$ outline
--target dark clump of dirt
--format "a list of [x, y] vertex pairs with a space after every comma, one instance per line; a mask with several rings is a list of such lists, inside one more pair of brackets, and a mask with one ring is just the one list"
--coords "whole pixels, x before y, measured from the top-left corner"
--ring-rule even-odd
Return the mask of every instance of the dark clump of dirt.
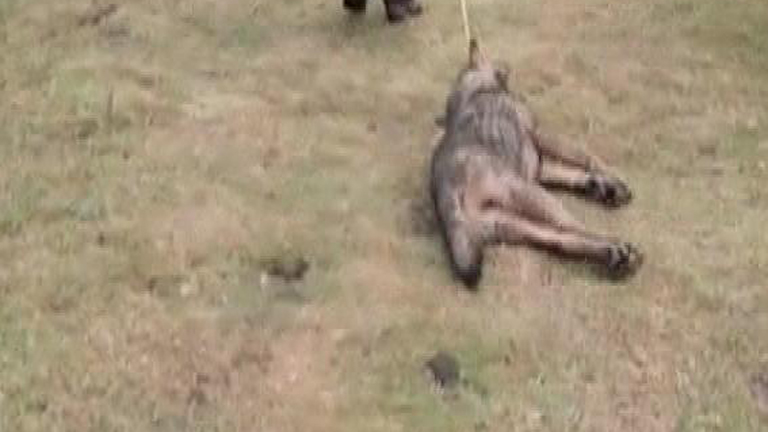
[[77, 22], [78, 26], [95, 26], [100, 24], [104, 20], [118, 11], [118, 5], [113, 3], [102, 5], [93, 5], [91, 9], [79, 17]]
[[281, 279], [287, 282], [293, 282], [302, 280], [309, 269], [310, 263], [304, 257], [300, 256], [285, 255], [285, 256], [271, 257], [264, 260], [262, 264], [263, 271], [269, 276]]
[[425, 365], [431, 374], [436, 384], [441, 388], [451, 388], [459, 384], [461, 372], [459, 363], [455, 356], [447, 352], [442, 351], [437, 353], [428, 360]]
[[82, 141], [86, 140], [94, 135], [98, 132], [99, 126], [98, 120], [94, 118], [84, 118], [72, 123], [73, 133], [75, 138]]
[[183, 283], [185, 279], [184, 276], [176, 274], [157, 274], [159, 275], [154, 275], [149, 278], [146, 283], [146, 289], [151, 294], [163, 298], [168, 298], [172, 297], [177, 293], [178, 289]]
[[190, 388], [187, 400], [188, 405], [202, 406], [208, 403], [210, 399], [205, 387], [210, 383], [211, 379], [209, 376], [203, 373], [195, 373], [194, 382], [191, 388]]
[[758, 411], [764, 418], [768, 419], [768, 372], [762, 372], [754, 375], [751, 377], [749, 384], [752, 395], [756, 402]]

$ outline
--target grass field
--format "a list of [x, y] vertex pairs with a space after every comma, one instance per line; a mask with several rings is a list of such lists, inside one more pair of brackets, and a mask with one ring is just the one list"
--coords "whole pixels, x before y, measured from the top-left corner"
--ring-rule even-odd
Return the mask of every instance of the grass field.
[[[334, 431], [622, 431], [768, 431], [768, 377], [762, 387], [756, 378], [768, 372], [768, 251], [764, 234], [768, 204], [768, 5], [764, 0], [469, 0], [471, 16], [487, 52], [513, 65], [513, 81], [549, 128], [605, 157], [632, 185], [637, 199], [626, 209], [611, 213], [569, 197], [568, 207], [589, 225], [636, 241], [646, 253], [646, 266], [628, 283], [610, 284], [579, 265], [518, 248], [493, 252], [479, 293], [468, 293], [451, 279], [441, 245], [424, 212], [426, 167], [435, 130], [433, 121], [466, 54], [458, 1], [426, 0], [426, 15], [404, 26], [387, 27], [378, 1], [359, 21], [347, 18], [337, 0], [120, 0], [117, 9], [100, 17], [89, 0], [0, 0], [0, 431]], [[456, 392], [437, 394], [423, 368], [424, 360], [441, 348], [453, 352], [461, 362], [465, 380]], [[305, 258], [311, 266], [302, 280], [290, 283], [263, 276], [266, 260], [288, 256]]]

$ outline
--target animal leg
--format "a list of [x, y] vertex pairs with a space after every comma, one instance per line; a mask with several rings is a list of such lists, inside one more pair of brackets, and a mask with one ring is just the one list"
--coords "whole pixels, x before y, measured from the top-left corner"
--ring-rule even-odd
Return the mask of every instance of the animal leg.
[[544, 224], [558, 230], [587, 233], [586, 228], [568, 212], [559, 200], [545, 189], [536, 183], [525, 181], [514, 175], [510, 175], [498, 180], [497, 185], [502, 190], [497, 193], [505, 210], [529, 220]]
[[558, 199], [537, 184], [532, 184], [510, 176], [499, 182], [506, 188], [506, 200], [503, 207], [487, 209], [487, 214], [492, 215], [497, 225], [495, 235], [497, 241], [514, 244], [525, 243], [555, 252], [561, 255], [579, 258], [586, 258], [592, 261], [605, 264], [610, 274], [619, 278], [632, 274], [642, 264], [642, 255], [636, 247], [630, 244], [612, 239], [607, 236], [590, 232], [566, 210]]
[[540, 152], [544, 156], [589, 172], [607, 172], [607, 165], [598, 157], [589, 153], [584, 150], [572, 145], [566, 145], [559, 139], [552, 135], [537, 130], [530, 132]]
[[585, 170], [546, 159], [542, 162], [538, 181], [545, 187], [568, 190], [582, 194], [591, 199], [610, 207], [618, 207], [629, 203], [632, 198], [632, 193], [628, 186], [618, 178], [599, 172], [589, 172]]
[[604, 266], [611, 277], [619, 279], [633, 275], [641, 265], [643, 260], [642, 254], [636, 247], [629, 243], [610, 240], [594, 235], [559, 230], [541, 223], [529, 220], [522, 217], [497, 210], [489, 210], [484, 217], [485, 224], [493, 226], [497, 237], [500, 242], [513, 245], [522, 244], [546, 250], [558, 255], [574, 259], [585, 259]]

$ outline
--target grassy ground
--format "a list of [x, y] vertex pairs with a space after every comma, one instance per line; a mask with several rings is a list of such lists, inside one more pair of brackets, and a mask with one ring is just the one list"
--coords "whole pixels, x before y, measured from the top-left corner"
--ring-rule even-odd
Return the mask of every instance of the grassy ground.
[[[420, 21], [398, 28], [386, 27], [378, 3], [363, 20], [348, 20], [336, 1], [132, 0], [97, 23], [85, 19], [95, 10], [86, 0], [0, 1], [0, 431], [765, 431], [750, 383], [768, 362], [768, 250], [764, 246], [768, 172], [768, 5], [762, 0], [673, 0], [469, 1], [472, 15], [488, 51], [514, 65], [514, 85], [526, 94], [546, 125], [605, 156], [633, 185], [638, 199], [625, 211], [606, 212], [570, 198], [568, 205], [590, 224], [640, 243], [648, 262], [637, 278], [620, 286], [606, 283], [583, 268], [522, 249], [494, 253], [480, 294], [468, 294], [451, 280], [438, 238], [423, 226], [424, 170], [434, 132], [433, 123], [465, 52], [457, 3], [430, 0]], [[461, 360], [466, 381], [456, 394], [436, 395], [422, 369], [423, 361], [438, 348], [454, 351]], [[287, 255], [305, 256], [312, 265], [301, 283], [262, 278], [264, 259]]]

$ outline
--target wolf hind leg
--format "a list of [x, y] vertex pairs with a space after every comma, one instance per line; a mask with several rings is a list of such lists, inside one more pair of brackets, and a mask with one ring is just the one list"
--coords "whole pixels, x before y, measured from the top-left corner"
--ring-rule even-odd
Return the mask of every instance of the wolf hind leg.
[[484, 216], [484, 224], [489, 227], [493, 227], [500, 242], [513, 245], [527, 245], [552, 252], [558, 255], [573, 259], [585, 259], [591, 262], [604, 266], [610, 277], [620, 279], [633, 275], [643, 263], [643, 255], [635, 246], [629, 243], [608, 239], [601, 236], [575, 231], [565, 231], [543, 223], [527, 219], [521, 216], [498, 210], [488, 210]]

